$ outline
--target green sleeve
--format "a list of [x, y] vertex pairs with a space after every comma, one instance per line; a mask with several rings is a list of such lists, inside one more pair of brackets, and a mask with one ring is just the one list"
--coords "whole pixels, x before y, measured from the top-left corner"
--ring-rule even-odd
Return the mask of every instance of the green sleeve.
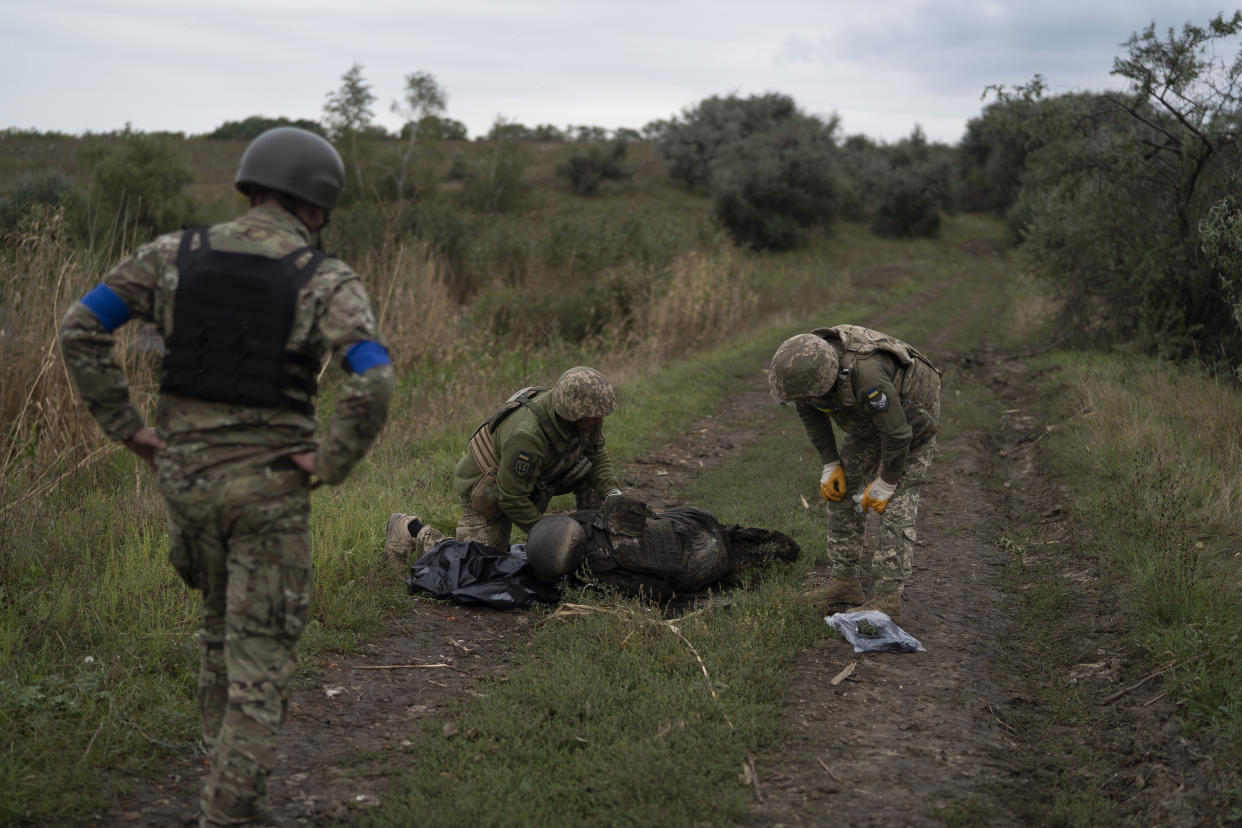
[[495, 436], [498, 454], [497, 484], [498, 506], [501, 512], [520, 528], [527, 531], [540, 519], [541, 515], [532, 498], [540, 472], [546, 460], [547, 445], [528, 430], [513, 427], [519, 425], [518, 418], [527, 412], [516, 412], [502, 423]]
[[894, 383], [895, 365], [889, 360], [875, 360], [867, 366], [868, 370], [859, 372], [856, 385], [859, 391], [859, 405], [863, 408], [880, 437], [881, 461], [880, 475], [888, 482], [897, 482], [900, 478], [908, 454], [913, 432], [905, 416], [901, 399]]
[[[145, 425], [143, 418], [131, 402], [127, 378], [114, 353], [115, 337], [88, 307], [79, 301], [69, 308], [61, 320], [58, 333], [61, 352], [69, 376], [89, 411], [112, 441], [124, 441]], [[125, 306], [131, 318], [150, 321], [153, 315], [154, 296], [159, 279], [177, 245], [181, 234], [172, 234], [145, 245], [106, 274], [102, 282]]]
[[[316, 472], [328, 485], [342, 482], [370, 448], [386, 421], [395, 383], [395, 374], [392, 364], [374, 365], [362, 374], [349, 374], [327, 427], [327, 433], [316, 452]], [[379, 331], [365, 291], [360, 281], [355, 277], [346, 279], [332, 295], [317, 322], [322, 336], [333, 348], [335, 361], [346, 372], [345, 356], [351, 346], [362, 341], [380, 342]]]
[[611, 489], [620, 489], [620, 481], [610, 456], [605, 446], [605, 441], [601, 431], [601, 436], [597, 443], [588, 449], [585, 456], [592, 463], [588, 478], [593, 489], [602, 497]]
[[828, 414], [801, 400], [795, 402], [795, 408], [799, 417], [810, 440], [818, 452], [822, 463], [826, 464], [840, 461], [833, 425]]

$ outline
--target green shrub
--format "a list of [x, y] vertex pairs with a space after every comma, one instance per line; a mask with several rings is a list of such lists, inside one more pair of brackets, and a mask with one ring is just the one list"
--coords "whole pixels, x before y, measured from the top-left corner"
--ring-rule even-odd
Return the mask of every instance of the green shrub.
[[574, 192], [579, 195], [593, 195], [597, 193], [600, 185], [604, 180], [627, 180], [633, 177], [633, 170], [624, 162], [628, 149], [625, 142], [618, 140], [605, 147], [593, 146], [586, 150], [576, 150], [567, 161], [557, 166], [556, 173], [569, 178]]
[[871, 225], [872, 231], [879, 235], [891, 237], [933, 237], [938, 234], [941, 223], [942, 198], [934, 188], [934, 172], [927, 167], [906, 167], [889, 171], [877, 187], [880, 194]]
[[736, 242], [756, 248], [787, 250], [803, 245], [810, 227], [829, 224], [837, 215], [839, 192], [835, 166], [836, 148], [832, 140], [832, 129], [813, 119], [806, 118], [782, 124], [779, 128], [758, 132], [722, 148], [712, 168], [711, 186], [714, 214]]
[[723, 148], [745, 139], [755, 133], [775, 129], [787, 122], [802, 118], [792, 98], [784, 94], [770, 93], [743, 99], [733, 95], [724, 98], [713, 96], [684, 111], [680, 117], [648, 124], [645, 129], [656, 141], [657, 152], [664, 161], [672, 178], [680, 180], [690, 189], [702, 187], [710, 181], [714, 164]]
[[194, 179], [193, 170], [178, 141], [163, 135], [138, 133], [127, 128], [115, 138], [96, 138], [83, 153], [91, 171], [92, 212], [105, 221], [115, 221], [114, 230], [134, 232], [138, 238], [144, 240], [195, 222], [198, 205], [185, 189]]
[[492, 131], [497, 137], [492, 140], [491, 152], [482, 155], [468, 174], [459, 196], [460, 203], [479, 212], [492, 213], [504, 213], [517, 211], [525, 205], [529, 194], [529, 185], [524, 179], [527, 159], [512, 131], [505, 128], [510, 126], [499, 122]]
[[0, 236], [6, 235], [16, 229], [24, 216], [38, 206], [55, 208], [70, 206], [81, 201], [81, 195], [77, 184], [59, 169], [46, 169], [35, 172], [23, 172], [17, 178], [11, 191], [0, 199]]

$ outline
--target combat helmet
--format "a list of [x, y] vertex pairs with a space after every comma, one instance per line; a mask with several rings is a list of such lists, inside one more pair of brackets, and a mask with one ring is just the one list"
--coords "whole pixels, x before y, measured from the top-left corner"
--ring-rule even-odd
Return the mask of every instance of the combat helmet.
[[838, 359], [836, 352], [825, 339], [813, 334], [800, 334], [786, 340], [777, 350], [772, 359], [769, 381], [771, 395], [778, 402], [782, 403], [793, 400], [826, 395], [831, 389], [837, 379]]
[[257, 187], [286, 194], [328, 211], [338, 204], [344, 184], [344, 163], [335, 148], [324, 138], [310, 131], [293, 127], [277, 127], [263, 132], [251, 142], [241, 159], [235, 181], [236, 188], [248, 196]]
[[616, 411], [617, 403], [612, 385], [602, 373], [590, 367], [576, 366], [564, 372], [551, 390], [551, 402], [554, 412], [564, 419], [571, 422], [590, 417], [605, 417]]
[[525, 549], [528, 563], [540, 579], [551, 581], [575, 571], [583, 559], [585, 552], [586, 531], [579, 522], [567, 515], [546, 515], [534, 525], [529, 533]]

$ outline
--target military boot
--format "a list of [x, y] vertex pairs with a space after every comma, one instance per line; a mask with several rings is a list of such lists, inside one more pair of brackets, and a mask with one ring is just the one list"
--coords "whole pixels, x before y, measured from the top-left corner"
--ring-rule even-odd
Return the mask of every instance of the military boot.
[[389, 560], [398, 566], [405, 566], [408, 553], [413, 544], [414, 540], [409, 530], [410, 525], [420, 519], [415, 515], [408, 515], [400, 513], [392, 513], [389, 518], [386, 527], [386, 539], [384, 547], [385, 553]]
[[864, 611], [869, 610], [883, 612], [895, 623], [900, 623], [902, 611], [902, 595], [901, 591], [878, 593], [865, 603], [857, 607], [855, 611]]
[[847, 604], [852, 606], [860, 604], [866, 600], [861, 581], [853, 578], [839, 578], [833, 577], [819, 588], [803, 593], [803, 597], [817, 607], [823, 607], [835, 604]]

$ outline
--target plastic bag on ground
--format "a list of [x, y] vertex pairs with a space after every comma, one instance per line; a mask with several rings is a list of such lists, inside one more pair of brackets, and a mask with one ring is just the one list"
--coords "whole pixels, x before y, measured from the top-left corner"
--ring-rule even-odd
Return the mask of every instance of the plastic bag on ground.
[[475, 542], [465, 542], [449, 539], [438, 544], [418, 558], [410, 567], [410, 576], [406, 581], [408, 592], [412, 595], [421, 589], [440, 599], [451, 599], [462, 604], [479, 604], [504, 609], [560, 602], [560, 593], [558, 585], [541, 581], [527, 563], [524, 545], [514, 545], [506, 552]]
[[915, 638], [896, 625], [886, 613], [872, 610], [838, 613], [825, 617], [825, 621], [836, 630], [853, 646], [856, 653], [871, 652], [906, 653], [911, 652], [925, 652], [926, 648]]

